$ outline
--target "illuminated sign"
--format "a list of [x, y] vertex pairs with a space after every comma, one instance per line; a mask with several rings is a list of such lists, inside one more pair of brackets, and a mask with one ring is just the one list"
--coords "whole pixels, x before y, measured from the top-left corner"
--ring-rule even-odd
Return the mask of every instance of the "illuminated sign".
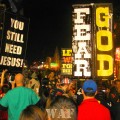
[[103, 79], [113, 79], [114, 73], [113, 75], [114, 52], [113, 48], [112, 29], [112, 21], [113, 13], [112, 4], [110, 3], [97, 3], [95, 4], [79, 4], [73, 5], [73, 12], [72, 16], [73, 26], [72, 47], [73, 53], [73, 60], [74, 72], [74, 76], [78, 76], [80, 78], [84, 78]]
[[68, 48], [63, 49], [62, 47], [61, 54], [62, 58], [61, 56], [62, 60], [61, 58], [61, 74], [64, 75], [72, 75], [72, 67], [73, 69], [72, 60], [72, 49], [66, 49]]
[[112, 4], [95, 4], [94, 7], [95, 17], [94, 21], [95, 19], [94, 26], [94, 42], [96, 45], [96, 47], [94, 47], [95, 53], [94, 60], [95, 58], [95, 73], [94, 71], [95, 75], [95, 78], [108, 79], [111, 77], [113, 77], [114, 73], [113, 70], [114, 72], [113, 66], [114, 56], [113, 47], [112, 30], [112, 14], [113, 16], [112, 9]]
[[73, 32], [72, 47], [74, 59], [73, 63], [74, 65], [74, 76], [78, 76], [84, 78], [91, 77], [91, 72], [90, 67], [91, 69], [91, 63], [90, 63], [92, 55], [91, 50], [91, 46], [92, 48], [91, 43], [91, 10], [90, 5], [80, 6], [82, 5], [73, 5]]

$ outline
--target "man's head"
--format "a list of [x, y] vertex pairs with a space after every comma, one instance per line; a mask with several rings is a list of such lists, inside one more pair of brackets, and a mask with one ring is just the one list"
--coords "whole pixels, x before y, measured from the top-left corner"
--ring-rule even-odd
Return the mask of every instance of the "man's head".
[[87, 80], [83, 83], [82, 90], [83, 88], [83, 94], [86, 96], [92, 97], [96, 94], [97, 90], [97, 85], [95, 81], [91, 79]]
[[24, 78], [24, 76], [20, 73], [19, 73], [15, 75], [15, 80], [16, 86], [23, 86]]
[[49, 118], [49, 120], [76, 120], [77, 112], [77, 108], [76, 104], [72, 99], [65, 96], [59, 96], [55, 97], [55, 99], [51, 102], [50, 106], [47, 110]]
[[46, 110], [43, 110], [38, 107], [39, 106], [32, 105], [27, 106], [21, 113], [20, 118], [19, 120], [48, 120], [48, 115]]

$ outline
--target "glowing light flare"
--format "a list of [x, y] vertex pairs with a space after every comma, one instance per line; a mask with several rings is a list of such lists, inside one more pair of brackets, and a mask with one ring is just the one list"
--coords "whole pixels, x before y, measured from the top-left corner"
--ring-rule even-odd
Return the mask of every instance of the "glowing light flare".
[[118, 61], [120, 61], [120, 48], [116, 48], [115, 56], [115, 60]]
[[54, 68], [58, 67], [58, 63], [50, 63], [50, 67], [53, 68]]

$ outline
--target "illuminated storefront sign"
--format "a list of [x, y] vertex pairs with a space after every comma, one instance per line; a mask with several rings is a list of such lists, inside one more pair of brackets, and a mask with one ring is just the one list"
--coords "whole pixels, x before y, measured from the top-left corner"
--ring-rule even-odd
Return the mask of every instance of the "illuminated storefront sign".
[[65, 48], [67, 49], [62, 49], [61, 52], [62, 59], [61, 60], [61, 74], [64, 75], [72, 75], [72, 49], [69, 49]]
[[113, 78], [113, 69], [114, 55], [113, 48], [112, 29], [112, 14], [113, 16], [112, 4], [102, 3], [98, 4], [79, 4], [73, 5], [73, 29], [72, 46], [74, 61], [73, 60], [74, 68], [74, 76], [78, 76], [82, 78], [91, 78], [91, 77], [95, 79], [106, 79]]

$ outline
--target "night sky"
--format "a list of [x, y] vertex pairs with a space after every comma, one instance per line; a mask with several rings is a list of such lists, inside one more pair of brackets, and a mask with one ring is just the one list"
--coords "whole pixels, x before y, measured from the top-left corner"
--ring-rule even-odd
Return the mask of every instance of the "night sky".
[[43, 60], [48, 56], [53, 56], [55, 51], [55, 48], [58, 47], [60, 53], [61, 48], [70, 48], [72, 43], [72, 5], [75, 4], [83, 4], [99, 2], [101, 3], [105, 2], [109, 3], [113, 3], [115, 12], [119, 12], [117, 13], [118, 15], [120, 10], [118, 10], [118, 9], [120, 5], [120, 0], [23, 0], [23, 3], [20, 5], [23, 7], [24, 11], [24, 17], [30, 19], [30, 23], [29, 27], [28, 38], [27, 48], [26, 55], [26, 59], [29, 63], [35, 60]]
[[[30, 17], [30, 25], [28, 43], [27, 52], [26, 57], [34, 60], [35, 59], [43, 59], [47, 57], [48, 56], [53, 56], [55, 51], [55, 49], [57, 46], [60, 52], [61, 47], [62, 48], [67, 48], [71, 47], [72, 26], [71, 9], [71, 3], [67, 1], [63, 0], [60, 1], [56, 0], [49, 1], [49, 0], [40, 1], [35, 3], [31, 0], [30, 0], [30, 4], [27, 4], [27, 6], [25, 10], [25, 16]], [[31, 53], [32, 51], [32, 56], [34, 57], [31, 57]]]

